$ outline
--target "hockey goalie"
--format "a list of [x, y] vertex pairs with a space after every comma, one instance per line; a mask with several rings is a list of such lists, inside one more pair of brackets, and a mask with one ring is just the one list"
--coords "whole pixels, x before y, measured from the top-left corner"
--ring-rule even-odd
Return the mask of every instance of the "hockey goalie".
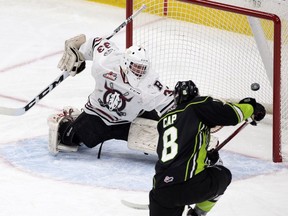
[[[68, 151], [73, 152], [77, 151], [79, 145], [92, 148], [111, 139], [128, 140], [128, 135], [133, 137], [133, 125], [130, 130], [131, 122], [140, 117], [144, 119], [149, 119], [152, 125], [150, 129], [153, 130], [153, 134], [158, 134], [154, 124], [159, 117], [173, 106], [173, 98], [172, 91], [159, 80], [158, 76], [151, 67], [147, 52], [144, 47], [134, 45], [123, 52], [111, 41], [101, 37], [90, 38], [86, 41], [86, 35], [79, 35], [70, 39], [65, 42], [65, 50], [58, 66], [62, 70], [69, 72], [73, 77], [85, 70], [86, 65], [86, 61], [92, 61], [91, 71], [95, 82], [95, 90], [88, 96], [88, 100], [84, 107], [81, 111], [73, 107], [65, 107], [62, 112], [53, 114], [48, 118], [49, 134], [49, 151], [55, 155], [60, 151]], [[141, 134], [136, 133], [138, 138], [146, 135], [145, 131]], [[77, 91], [77, 86], [70, 91]], [[130, 148], [139, 148], [134, 147], [129, 144]], [[149, 153], [146, 149], [142, 151]], [[153, 144], [158, 142], [152, 141]]]

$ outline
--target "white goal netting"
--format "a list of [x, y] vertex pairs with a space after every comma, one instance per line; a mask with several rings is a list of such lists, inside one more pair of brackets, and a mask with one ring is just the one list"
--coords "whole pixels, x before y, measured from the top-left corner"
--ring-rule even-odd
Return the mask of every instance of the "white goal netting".
[[[273, 153], [273, 160], [288, 159], [288, 85], [288, 5], [286, 1], [236, 0], [225, 0], [217, 1], [223, 3], [241, 7], [240, 10], [251, 9], [250, 16], [233, 11], [224, 11], [227, 6], [223, 5], [224, 10], [195, 4], [191, 1], [184, 2], [173, 0], [133, 0], [133, 6], [134, 10], [138, 9], [142, 4], [146, 4], [147, 9], [135, 19], [133, 29], [133, 42], [144, 46], [148, 50], [152, 63], [152, 67], [160, 74], [161, 78], [172, 89], [177, 81], [191, 79], [198, 85], [202, 95], [208, 95], [233, 101], [237, 101], [248, 96], [256, 98], [258, 102], [262, 103], [273, 117], [273, 127], [279, 129], [273, 131]], [[265, 12], [278, 15], [281, 21], [281, 40], [279, 41], [281, 53], [279, 60], [277, 60], [277, 49], [275, 53], [275, 43], [278, 39], [274, 35], [275, 24], [272, 19], [257, 18], [257, 11]], [[250, 87], [252, 83], [259, 83], [261, 88], [257, 91], [252, 91]], [[273, 110], [273, 103], [279, 101], [280, 111]], [[274, 73], [278, 66], [281, 74], [275, 78]], [[279, 95], [274, 87], [275, 83], [279, 88]]]

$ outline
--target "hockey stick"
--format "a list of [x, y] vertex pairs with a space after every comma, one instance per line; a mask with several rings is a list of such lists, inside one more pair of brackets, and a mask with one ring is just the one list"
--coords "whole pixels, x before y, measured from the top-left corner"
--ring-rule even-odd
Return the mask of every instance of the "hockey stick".
[[247, 120], [243, 123], [230, 135], [220, 144], [216, 146], [215, 150], [219, 151], [221, 149], [231, 140], [242, 130], [249, 124], [254, 125], [258, 124], [255, 121], [249, 122]]
[[[36, 104], [50, 92], [64, 80], [69, 76], [69, 73], [65, 71], [50, 84], [42, 91], [35, 97], [23, 107], [19, 108], [0, 107], [0, 114], [4, 115], [17, 116], [22, 115], [25, 113], [30, 109]], [[142, 5], [136, 12], [129, 17], [119, 26], [115, 29], [111, 35], [106, 38], [110, 39], [116, 34], [130, 22], [143, 10], [146, 8], [146, 5]]]
[[146, 9], [146, 5], [143, 4], [138, 10], [124, 21], [121, 25], [117, 27], [111, 35], [105, 38], [109, 40], [111, 38], [116, 34], [130, 22], [143, 10]]
[[149, 209], [149, 205], [147, 204], [140, 204], [132, 202], [125, 200], [122, 199], [121, 202], [122, 204], [130, 208], [136, 209], [139, 210], [147, 210]]
[[42, 91], [22, 108], [14, 108], [0, 107], [0, 114], [13, 116], [17, 116], [21, 115], [25, 113], [36, 104], [44, 97], [50, 92], [57, 86], [65, 79], [69, 76], [69, 73], [65, 71], [50, 84]]

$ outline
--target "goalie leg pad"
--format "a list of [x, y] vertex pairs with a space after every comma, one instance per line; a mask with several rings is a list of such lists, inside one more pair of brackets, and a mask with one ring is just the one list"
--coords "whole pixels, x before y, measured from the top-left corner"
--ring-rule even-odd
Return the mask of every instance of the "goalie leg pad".
[[156, 152], [158, 140], [157, 121], [148, 119], [141, 118], [137, 117], [131, 124], [128, 137], [128, 144], [127, 144], [129, 149], [137, 150], [146, 153], [148, 153], [156, 155], [157, 154]]
[[49, 127], [49, 137], [48, 148], [49, 152], [55, 155], [59, 153], [59, 151], [74, 152], [78, 151], [78, 146], [70, 146], [60, 143], [60, 139], [61, 141], [59, 130], [60, 126], [66, 123], [73, 122], [81, 113], [77, 108], [69, 107], [63, 107], [63, 112], [55, 114], [50, 115], [48, 118], [47, 122]]

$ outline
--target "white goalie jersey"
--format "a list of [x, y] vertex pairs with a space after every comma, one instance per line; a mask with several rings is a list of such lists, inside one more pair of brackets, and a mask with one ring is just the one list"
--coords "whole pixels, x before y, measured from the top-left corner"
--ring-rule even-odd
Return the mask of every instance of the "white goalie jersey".
[[149, 70], [147, 74], [142, 78], [137, 87], [132, 87], [128, 82], [124, 74], [121, 69], [120, 64], [123, 57], [123, 53], [119, 51], [118, 47], [112, 42], [101, 38], [95, 38], [87, 41], [80, 47], [80, 51], [84, 56], [85, 60], [93, 60], [92, 69], [92, 75], [95, 80], [95, 89], [89, 97], [84, 109], [86, 113], [99, 116], [107, 125], [124, 124], [132, 121], [143, 111], [151, 111], [155, 109], [160, 116], [173, 106], [173, 99], [172, 92], [158, 80], [158, 75]]

